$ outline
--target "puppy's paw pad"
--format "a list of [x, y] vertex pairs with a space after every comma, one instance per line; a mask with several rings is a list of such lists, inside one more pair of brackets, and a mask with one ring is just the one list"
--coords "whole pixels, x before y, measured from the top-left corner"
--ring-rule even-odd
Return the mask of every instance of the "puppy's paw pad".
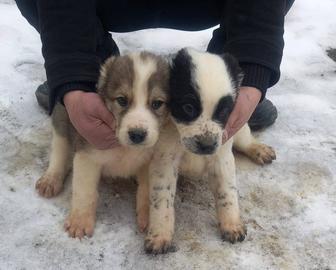
[[145, 241], [145, 250], [147, 254], [152, 254], [156, 255], [159, 254], [164, 254], [170, 252], [174, 252], [176, 251], [176, 247], [173, 246], [171, 242], [171, 237], [155, 235], [151, 236], [147, 236], [146, 240]]
[[35, 187], [40, 196], [47, 198], [49, 198], [53, 197], [57, 195], [62, 191], [63, 185], [63, 181], [62, 177], [56, 174], [50, 175], [52, 174], [45, 174], [37, 181]]
[[276, 154], [273, 148], [267, 145], [263, 144], [254, 144], [250, 151], [250, 155], [253, 160], [257, 163], [261, 165], [272, 163], [272, 161], [276, 159]]
[[221, 229], [221, 234], [223, 241], [227, 241], [233, 244], [237, 242], [242, 242], [245, 238], [247, 234], [247, 230], [244, 224], [240, 223], [238, 224], [232, 224], [224, 226]]
[[65, 231], [67, 231], [69, 236], [73, 238], [77, 238], [81, 239], [85, 236], [91, 237], [93, 235], [95, 223], [95, 219], [94, 215], [90, 214], [79, 214], [76, 212], [70, 214], [68, 218], [66, 220], [64, 226]]

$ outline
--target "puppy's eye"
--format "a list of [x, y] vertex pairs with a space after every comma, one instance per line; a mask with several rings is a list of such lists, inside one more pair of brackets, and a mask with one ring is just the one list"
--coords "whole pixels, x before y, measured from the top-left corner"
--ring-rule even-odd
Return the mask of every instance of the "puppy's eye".
[[122, 107], [126, 107], [128, 104], [128, 99], [126, 97], [122, 96], [118, 97], [117, 96], [116, 100], [118, 104]]
[[194, 115], [195, 110], [193, 105], [191, 104], [184, 104], [182, 107], [183, 111], [190, 117], [193, 117]]
[[159, 100], [154, 100], [151, 105], [151, 106], [153, 110], [157, 110], [161, 107], [163, 107], [161, 106], [165, 103], [163, 101]]

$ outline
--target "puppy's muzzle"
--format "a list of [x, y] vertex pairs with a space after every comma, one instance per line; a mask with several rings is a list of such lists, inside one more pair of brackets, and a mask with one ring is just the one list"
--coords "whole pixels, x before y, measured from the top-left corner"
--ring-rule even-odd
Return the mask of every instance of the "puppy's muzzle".
[[200, 154], [213, 154], [215, 151], [218, 145], [217, 141], [215, 140], [198, 140], [197, 142], [196, 140], [197, 149]]
[[196, 154], [203, 155], [209, 155], [215, 153], [216, 150], [219, 144], [218, 143], [217, 137], [213, 135], [197, 135], [195, 136], [183, 139], [184, 145], [192, 152]]
[[143, 143], [147, 136], [147, 131], [142, 129], [131, 129], [128, 131], [129, 139], [133, 144], [139, 144]]

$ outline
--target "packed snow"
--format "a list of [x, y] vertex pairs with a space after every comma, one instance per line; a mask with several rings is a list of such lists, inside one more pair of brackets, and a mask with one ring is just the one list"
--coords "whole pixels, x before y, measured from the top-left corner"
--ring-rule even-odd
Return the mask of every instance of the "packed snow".
[[[241, 269], [336, 269], [336, 161], [336, 64], [325, 51], [336, 47], [336, 0], [313, 0], [297, 1], [286, 18], [285, 48], [280, 82], [268, 92], [268, 97], [278, 106], [279, 118], [274, 126], [256, 134], [259, 139], [275, 148], [277, 153], [277, 160], [269, 166], [260, 167], [237, 154], [237, 174], [242, 216], [248, 227], [248, 237], [244, 242], [233, 245], [220, 240], [215, 214], [213, 199], [206, 182], [199, 180], [183, 179], [179, 182], [176, 203], [176, 230], [174, 241], [177, 251], [161, 256], [146, 255], [143, 249], [144, 235], [138, 232], [135, 220], [135, 183], [131, 181], [103, 181], [100, 188], [100, 200], [96, 230], [92, 238], [80, 241], [69, 238], [63, 230], [63, 221], [69, 210], [70, 204], [71, 186], [68, 181], [64, 191], [55, 199], [46, 199], [39, 197], [34, 188], [35, 182], [47, 168], [50, 137], [51, 137], [49, 117], [37, 104], [34, 94], [36, 87], [45, 80], [45, 74], [39, 36], [20, 14], [12, 0], [0, 0], [0, 270], [23, 269]], [[211, 35], [211, 30], [189, 33], [164, 29], [152, 29], [133, 33], [113, 35], [122, 52], [147, 49], [158, 53], [171, 53], [184, 46], [191, 46], [204, 50]]]

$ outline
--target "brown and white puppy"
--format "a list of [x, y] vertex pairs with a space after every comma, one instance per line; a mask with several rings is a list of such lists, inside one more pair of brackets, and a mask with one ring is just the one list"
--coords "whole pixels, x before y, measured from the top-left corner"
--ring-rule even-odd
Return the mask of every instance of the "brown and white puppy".
[[174, 230], [174, 199], [178, 174], [199, 178], [206, 176], [215, 198], [217, 213], [222, 239], [232, 243], [245, 240], [246, 229], [240, 218], [236, 182], [234, 157], [232, 151], [233, 146], [256, 162], [262, 164], [271, 162], [275, 158], [275, 154], [271, 147], [259, 143], [252, 136], [249, 128], [246, 124], [235, 136], [222, 145], [222, 136], [225, 125], [234, 105], [240, 84], [243, 76], [236, 59], [229, 55], [220, 56], [191, 49], [181, 49], [173, 59], [170, 76], [170, 106], [172, 122], [168, 129], [163, 132], [158, 143], [150, 166], [149, 179], [149, 189], [150, 207], [149, 226], [145, 244], [146, 251], [150, 253], [163, 253], [169, 250]]
[[139, 183], [137, 195], [137, 212], [140, 229], [144, 230], [148, 221], [148, 193], [147, 189], [148, 165], [153, 153], [154, 146], [158, 140], [161, 126], [166, 122], [168, 113], [166, 105], [169, 80], [169, 65], [161, 58], [151, 53], [141, 52], [118, 57], [112, 57], [103, 65], [97, 88], [107, 107], [113, 114], [116, 120], [116, 135], [120, 146], [107, 150], [98, 150], [86, 142], [75, 130], [70, 122], [65, 108], [59, 104], [55, 107], [52, 117], [52, 123], [53, 133], [49, 167], [45, 173], [36, 183], [36, 188], [42, 197], [51, 197], [57, 195], [62, 189], [65, 177], [73, 164], [72, 195], [72, 202], [71, 211], [65, 223], [65, 228], [70, 236], [81, 238], [86, 235], [91, 236], [94, 231], [98, 193], [97, 188], [101, 176], [124, 177], [136, 176]]

